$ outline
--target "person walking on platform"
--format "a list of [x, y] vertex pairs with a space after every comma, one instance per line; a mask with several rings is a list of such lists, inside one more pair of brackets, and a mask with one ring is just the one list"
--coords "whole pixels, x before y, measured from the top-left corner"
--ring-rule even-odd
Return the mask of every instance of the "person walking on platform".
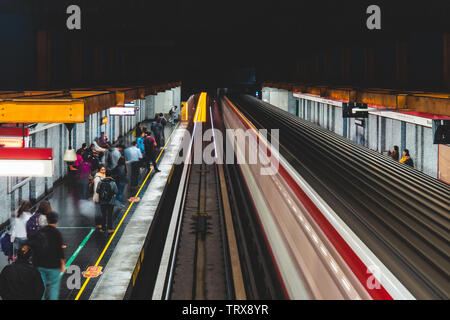
[[28, 240], [32, 240], [40, 230], [46, 226], [47, 226], [47, 214], [51, 212], [52, 210], [50, 203], [46, 200], [44, 200], [40, 202], [40, 203], [37, 210], [36, 211], [30, 218], [27, 222], [26, 227], [27, 236]]
[[391, 151], [388, 152], [388, 156], [394, 160], [395, 161], [399, 161], [399, 150], [398, 146], [394, 145]]
[[88, 158], [88, 154], [85, 152], [82, 157], [83, 159], [79, 167], [78, 174], [78, 181], [80, 188], [80, 198], [82, 199], [86, 199], [88, 195], [89, 185], [89, 177], [91, 173], [92, 164], [89, 160]]
[[64, 253], [63, 249], [64, 245], [62, 236], [60, 232], [56, 227], [58, 220], [58, 215], [54, 212], [47, 213], [47, 219], [48, 225], [38, 232], [35, 238], [30, 243], [33, 253], [32, 259], [34, 264], [38, 269], [41, 275], [45, 289], [41, 300], [47, 300], [46, 294], [48, 293], [48, 300], [58, 300], [60, 288], [60, 273], [65, 272], [65, 266]]
[[13, 223], [11, 237], [11, 242], [13, 242], [13, 260], [20, 247], [26, 244], [28, 239], [27, 238], [26, 225], [28, 221], [32, 216], [31, 209], [31, 203], [28, 201], [23, 201], [20, 206], [14, 218]]
[[97, 191], [97, 188], [101, 180], [105, 178], [106, 176], [106, 170], [105, 166], [101, 166], [96, 174], [95, 174], [93, 182], [93, 200], [95, 207], [95, 225], [97, 229], [102, 229], [102, 217], [99, 200], [99, 195]]
[[137, 142], [133, 141], [131, 147], [125, 149], [124, 152], [126, 162], [130, 163], [131, 169], [130, 189], [136, 189], [138, 185], [139, 177], [140, 162], [143, 156], [141, 151], [137, 146]]
[[409, 150], [407, 149], [406, 148], [403, 152], [403, 156], [400, 160], [399, 162], [407, 165], [414, 168], [414, 164], [412, 159], [409, 153]]
[[108, 234], [112, 233], [114, 232], [113, 225], [113, 212], [116, 199], [116, 195], [118, 194], [118, 188], [113, 178], [112, 179], [111, 171], [107, 170], [105, 178], [101, 180], [97, 187], [96, 191], [99, 195], [99, 199], [100, 207], [102, 215], [102, 230], [103, 232], [107, 230]]
[[160, 149], [162, 145], [161, 144], [162, 142], [161, 137], [163, 129], [163, 127], [161, 123], [161, 120], [158, 115], [158, 117], [154, 123], [152, 123], [152, 131], [154, 134], [158, 149], [159, 147]]
[[157, 166], [156, 156], [157, 150], [157, 144], [155, 139], [150, 135], [149, 135], [145, 138], [144, 142], [145, 152], [146, 165], [149, 171], [150, 169], [150, 161], [152, 162], [154, 169], [155, 173], [160, 172], [160, 171]]
[[167, 121], [163, 114], [164, 113], [160, 113], [160, 122], [162, 126], [161, 139], [162, 139], [161, 144], [163, 147], [165, 144], [165, 128], [167, 124]]
[[0, 274], [0, 297], [4, 300], [39, 300], [42, 298], [44, 291], [44, 284], [41, 275], [37, 268], [30, 263], [30, 259], [32, 254], [31, 248], [27, 245], [20, 247], [18, 252], [17, 259], [14, 263], [5, 267]]

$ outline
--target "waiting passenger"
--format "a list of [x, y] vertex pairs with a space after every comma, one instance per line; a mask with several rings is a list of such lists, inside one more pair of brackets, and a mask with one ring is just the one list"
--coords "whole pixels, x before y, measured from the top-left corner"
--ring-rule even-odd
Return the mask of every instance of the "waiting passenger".
[[403, 151], [403, 156], [400, 160], [400, 161], [398, 162], [403, 163], [409, 166], [414, 167], [414, 164], [412, 158], [410, 156], [408, 148]]
[[97, 188], [101, 180], [105, 178], [106, 176], [106, 170], [105, 166], [101, 166], [98, 171], [95, 175], [93, 185], [93, 201], [95, 205], [95, 224], [97, 229], [101, 230], [102, 228], [102, 217], [99, 200], [99, 195], [97, 191]]
[[392, 150], [388, 152], [388, 156], [392, 158], [393, 160], [398, 161], [399, 161], [399, 150], [398, 146], [394, 145], [396, 146], [393, 146]]
[[124, 151], [125, 159], [129, 164], [130, 162], [131, 170], [131, 178], [130, 185], [131, 189], [133, 189], [137, 188], [138, 184], [139, 176], [140, 162], [143, 156], [141, 151], [137, 146], [137, 142], [133, 141], [131, 147], [127, 148]]
[[[58, 220], [58, 215], [54, 212], [47, 213], [47, 219], [48, 225], [38, 232], [35, 238], [30, 242], [33, 252], [33, 263], [38, 269], [41, 274], [45, 289], [41, 300], [46, 300], [46, 294], [48, 291], [48, 300], [58, 300], [60, 287], [60, 273], [65, 272], [65, 265], [63, 247], [64, 247], [62, 235], [56, 227]], [[47, 286], [49, 287], [47, 291]]]
[[31, 218], [27, 221], [26, 228], [27, 236], [28, 240], [32, 240], [35, 235], [43, 228], [48, 225], [47, 220], [47, 214], [51, 212], [52, 210], [50, 203], [46, 200], [44, 200], [39, 204], [38, 208]]
[[106, 137], [105, 132], [101, 132], [101, 136], [98, 139], [98, 145], [103, 148], [106, 148], [109, 143], [107, 136]]
[[113, 178], [112, 179], [111, 171], [107, 170], [106, 173], [106, 177], [103, 179], [101, 181], [97, 187], [96, 191], [99, 195], [99, 199], [100, 207], [102, 215], [102, 225], [103, 227], [101, 231], [105, 232], [105, 227], [109, 235], [114, 232], [113, 225], [113, 214], [114, 206], [116, 202], [116, 196], [118, 192], [117, 186]]
[[5, 267], [0, 274], [0, 297], [4, 300], [39, 300], [42, 298], [44, 290], [44, 284], [42, 278], [38, 269], [31, 264], [30, 260], [32, 253], [31, 248], [27, 245], [20, 247], [18, 252], [17, 259], [14, 263]]
[[28, 237], [27, 239], [26, 225], [28, 221], [32, 216], [31, 211], [31, 203], [28, 201], [23, 201], [20, 206], [14, 218], [13, 222], [11, 238], [11, 242], [14, 244], [13, 249], [13, 257], [16, 255], [20, 247], [27, 244]]
[[140, 137], [138, 137], [137, 142], [137, 147], [141, 152], [143, 154], [145, 153], [144, 140], [146, 136], [146, 132], [144, 131], [142, 131]]
[[121, 157], [118, 162], [118, 164], [114, 170], [113, 175], [113, 177], [117, 185], [118, 189], [117, 200], [122, 203], [123, 201], [123, 195], [125, 187], [128, 182], [127, 170], [126, 166], [126, 162], [124, 157]]

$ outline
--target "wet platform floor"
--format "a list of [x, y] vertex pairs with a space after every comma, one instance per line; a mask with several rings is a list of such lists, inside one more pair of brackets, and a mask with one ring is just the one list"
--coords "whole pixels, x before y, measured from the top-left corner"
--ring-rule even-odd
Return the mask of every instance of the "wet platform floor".
[[[67, 271], [62, 275], [60, 291], [60, 300], [75, 300], [82, 289], [79, 300], [88, 299], [96, 284], [96, 278], [92, 278], [84, 289], [82, 286], [86, 279], [82, 274], [89, 266], [94, 266], [101, 256], [100, 265], [105, 267], [128, 222], [139, 204], [132, 204], [125, 199], [137, 195], [137, 190], [131, 195], [128, 184], [124, 191], [124, 207], [115, 207], [113, 216], [115, 229], [127, 211], [127, 213], [116, 233], [111, 235], [96, 230], [94, 225], [95, 207], [91, 196], [87, 199], [80, 199], [77, 190], [67, 183], [63, 183], [55, 188], [47, 198], [50, 202], [53, 210], [59, 214], [58, 227], [62, 234], [65, 243], [67, 247], [64, 249]], [[142, 197], [154, 174], [153, 170], [146, 179], [148, 172], [144, 171], [140, 176], [139, 185], [139, 196]], [[166, 143], [173, 130], [169, 125], [165, 130]], [[158, 163], [163, 159], [163, 152]], [[130, 137], [126, 137], [129, 142]], [[141, 186], [145, 179], [145, 184]], [[131, 145], [127, 142], [126, 146]]]

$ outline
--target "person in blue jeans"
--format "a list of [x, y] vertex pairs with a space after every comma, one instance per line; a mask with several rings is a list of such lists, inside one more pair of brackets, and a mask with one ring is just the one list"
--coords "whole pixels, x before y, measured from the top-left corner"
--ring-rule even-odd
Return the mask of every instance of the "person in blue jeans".
[[65, 272], [65, 264], [63, 247], [64, 245], [62, 236], [56, 227], [58, 220], [58, 215], [54, 212], [47, 213], [47, 226], [40, 230], [34, 238], [31, 244], [33, 255], [33, 263], [39, 270], [45, 289], [41, 300], [46, 300], [48, 295], [48, 300], [58, 300], [60, 288], [60, 273]]

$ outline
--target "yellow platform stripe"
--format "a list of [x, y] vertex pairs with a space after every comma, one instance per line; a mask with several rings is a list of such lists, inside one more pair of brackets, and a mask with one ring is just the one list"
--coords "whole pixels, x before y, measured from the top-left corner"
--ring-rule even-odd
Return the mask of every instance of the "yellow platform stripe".
[[[116, 234], [130, 210], [134, 202], [131, 202], [131, 203], [123, 216], [111, 237], [107, 243], [105, 247], [94, 266], [98, 266], [107, 250], [108, 249], [110, 244], [114, 238]], [[87, 285], [91, 278], [87, 278], [84, 283], [80, 290], [75, 298], [75, 300], [79, 300], [80, 297], [84, 291]], [[144, 181], [135, 196], [136, 197], [138, 196], [150, 175], [153, 170], [153, 168], [152, 168], [147, 175]], [[164, 147], [165, 148], [168, 144], [173, 134], [179, 125], [179, 123], [178, 123], [174, 130], [173, 130], [166, 143]], [[158, 161], [161, 156], [164, 149], [162, 149], [157, 158], [156, 161]]]

